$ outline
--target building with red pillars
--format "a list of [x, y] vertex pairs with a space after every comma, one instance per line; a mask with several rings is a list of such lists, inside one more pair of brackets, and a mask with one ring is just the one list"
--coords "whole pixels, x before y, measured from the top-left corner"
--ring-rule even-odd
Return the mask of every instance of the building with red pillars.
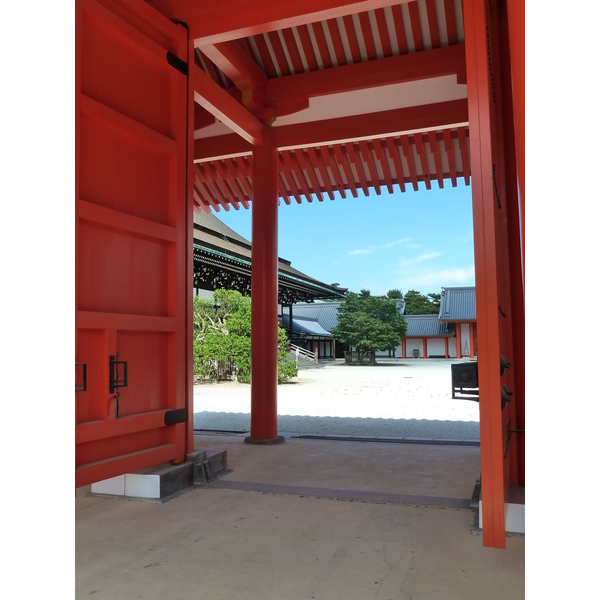
[[[193, 448], [192, 360], [193, 211], [252, 210], [252, 374], [250, 443], [277, 443], [277, 210], [280, 203], [310, 204], [363, 194], [456, 184], [459, 177], [471, 186], [473, 203], [480, 424], [483, 545], [505, 546], [505, 509], [510, 485], [525, 485], [525, 362], [524, 357], [525, 189], [524, 2], [520, 0], [305, 0], [299, 3], [280, 0], [79, 0], [75, 2], [76, 52], [76, 377], [76, 486], [165, 462], [182, 463]], [[503, 409], [501, 391], [504, 384], [514, 395]], [[501, 371], [500, 355], [512, 366]], [[508, 435], [508, 422], [520, 433]]]

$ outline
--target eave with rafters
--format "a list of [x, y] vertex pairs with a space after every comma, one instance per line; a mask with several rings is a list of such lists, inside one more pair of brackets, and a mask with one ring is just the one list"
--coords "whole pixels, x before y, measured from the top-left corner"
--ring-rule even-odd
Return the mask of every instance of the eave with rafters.
[[[352, 2], [337, 0], [286, 3], [275, 7], [268, 1], [227, 0], [220, 3], [213, 19], [209, 3], [200, 1], [149, 0], [164, 12], [181, 15], [194, 39], [195, 64], [190, 67], [195, 94], [194, 199], [196, 210], [214, 211], [249, 208], [252, 197], [252, 146], [261, 142], [265, 126], [273, 126], [279, 157], [279, 200], [285, 204], [320, 201], [364, 193], [424, 188], [470, 182], [468, 120], [464, 39], [461, 0], [416, 0], [409, 2], [370, 1]], [[224, 13], [232, 17], [221, 23]]]

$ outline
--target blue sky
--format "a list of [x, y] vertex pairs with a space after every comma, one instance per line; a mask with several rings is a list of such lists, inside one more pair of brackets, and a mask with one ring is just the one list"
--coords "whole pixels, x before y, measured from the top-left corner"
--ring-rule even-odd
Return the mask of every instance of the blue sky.
[[[411, 289], [424, 293], [439, 293], [442, 286], [474, 286], [474, 262], [471, 187], [462, 181], [454, 189], [448, 181], [441, 191], [434, 182], [430, 191], [421, 183], [418, 192], [411, 191], [389, 193], [383, 189], [380, 197], [372, 190], [367, 198], [360, 191], [357, 199], [348, 194], [345, 200], [338, 196], [332, 202], [326, 195], [323, 202], [282, 204], [279, 208], [279, 256], [291, 261], [293, 267], [312, 277], [329, 284], [336, 282], [354, 292], [366, 289], [379, 296], [396, 287], [404, 293]], [[221, 211], [215, 215], [242, 236], [251, 239], [251, 210]]]

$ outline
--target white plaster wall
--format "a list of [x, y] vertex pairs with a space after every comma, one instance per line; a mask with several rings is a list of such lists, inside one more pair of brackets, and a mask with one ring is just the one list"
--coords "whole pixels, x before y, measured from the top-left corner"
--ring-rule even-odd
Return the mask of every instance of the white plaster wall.
[[448, 339], [449, 355], [450, 358], [456, 358], [456, 337], [452, 337]]
[[406, 358], [413, 358], [413, 349], [419, 349], [419, 358], [423, 358], [424, 354], [423, 353], [423, 340], [418, 338], [412, 339], [406, 339]]
[[427, 348], [428, 356], [435, 355], [445, 357], [445, 343], [444, 339], [438, 338], [427, 338]]
[[461, 350], [462, 356], [470, 356], [470, 345], [469, 324], [467, 323], [460, 323], [461, 331]]

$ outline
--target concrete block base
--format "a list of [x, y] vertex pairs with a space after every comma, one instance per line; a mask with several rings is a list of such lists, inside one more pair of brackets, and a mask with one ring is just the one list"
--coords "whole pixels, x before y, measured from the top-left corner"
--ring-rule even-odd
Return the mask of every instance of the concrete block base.
[[187, 488], [208, 483], [227, 471], [227, 450], [217, 451], [207, 449], [189, 454], [185, 462], [178, 464], [166, 463], [91, 484], [91, 494], [118, 496], [131, 498], [164, 500]]
[[[525, 534], [525, 492], [524, 488], [517, 486], [512, 486], [509, 491], [509, 495], [508, 502], [505, 503], [505, 529], [506, 533], [512, 533]], [[476, 491], [479, 497], [477, 501], [479, 521], [478, 519], [479, 529], [482, 529], [482, 502], [480, 497], [479, 482], [476, 487]]]

